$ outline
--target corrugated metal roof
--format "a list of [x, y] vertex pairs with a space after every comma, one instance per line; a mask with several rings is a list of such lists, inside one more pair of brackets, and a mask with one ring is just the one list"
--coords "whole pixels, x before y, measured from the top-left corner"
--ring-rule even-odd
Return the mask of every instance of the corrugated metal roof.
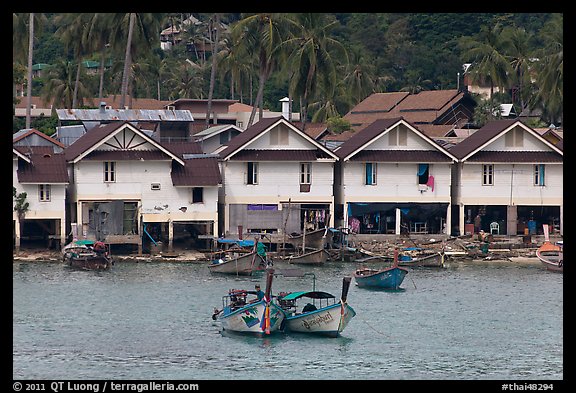
[[103, 111], [99, 109], [56, 109], [59, 120], [64, 121], [135, 121], [166, 122], [170, 121], [187, 122], [194, 122], [193, 116], [189, 110], [161, 110], [139, 109], [106, 109]]

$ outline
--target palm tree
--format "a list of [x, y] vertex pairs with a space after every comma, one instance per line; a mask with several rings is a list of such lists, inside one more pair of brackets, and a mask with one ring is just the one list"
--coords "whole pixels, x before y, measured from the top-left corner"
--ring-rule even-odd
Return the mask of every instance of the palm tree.
[[219, 71], [222, 79], [230, 77], [230, 98], [235, 100], [236, 91], [238, 91], [240, 98], [240, 102], [243, 102], [244, 85], [249, 81], [252, 73], [253, 65], [252, 59], [244, 49], [242, 45], [238, 44], [238, 39], [230, 34], [222, 40], [223, 47], [219, 54]]
[[218, 48], [220, 37], [220, 32], [221, 28], [220, 23], [220, 13], [215, 13], [213, 17], [208, 24], [209, 29], [210, 33], [210, 37], [212, 36], [211, 31], [215, 28], [215, 37], [211, 40], [212, 54], [212, 61], [209, 87], [207, 107], [206, 118], [205, 122], [206, 128], [209, 128], [210, 120], [212, 113], [212, 102], [215, 82], [218, 59]]
[[260, 119], [262, 119], [263, 113], [263, 97], [264, 87], [273, 70], [277, 64], [277, 59], [276, 55], [286, 33], [286, 17], [280, 13], [260, 13], [247, 16], [236, 23], [233, 28], [233, 32], [239, 36], [239, 42], [247, 52], [258, 59], [258, 75], [259, 79], [256, 99], [248, 123], [248, 127], [252, 125], [254, 121], [257, 106], [260, 111]]
[[353, 49], [349, 51], [351, 55], [351, 59], [347, 73], [344, 79], [344, 82], [354, 105], [358, 104], [369, 95], [375, 91], [376, 81], [373, 62], [366, 59], [359, 49]]
[[42, 96], [44, 103], [52, 102], [53, 108], [65, 108], [70, 109], [76, 107], [76, 101], [82, 103], [84, 98], [89, 96], [90, 92], [84, 86], [81, 82], [75, 84], [75, 63], [67, 60], [62, 59], [57, 63], [51, 66], [48, 72], [48, 80], [42, 90]]
[[106, 56], [107, 49], [110, 45], [110, 37], [111, 35], [109, 26], [110, 24], [112, 14], [106, 13], [94, 13], [89, 16], [87, 23], [87, 27], [83, 36], [83, 39], [86, 43], [87, 47], [96, 52], [100, 52], [100, 56], [99, 73], [100, 79], [99, 83], [98, 102], [101, 102], [103, 98], [104, 80]]
[[521, 111], [526, 108], [528, 96], [530, 89], [531, 80], [530, 75], [531, 59], [533, 56], [531, 45], [532, 35], [521, 28], [508, 28], [503, 31], [506, 52], [513, 70], [512, 78], [516, 84], [518, 91], [518, 96], [512, 99], [516, 98], [520, 101]]
[[87, 51], [86, 47], [87, 47], [86, 41], [83, 37], [87, 29], [89, 14], [79, 13], [67, 13], [56, 16], [55, 23], [62, 26], [56, 30], [55, 34], [61, 37], [62, 40], [67, 48], [71, 48], [77, 63], [77, 67], [73, 98], [72, 104], [72, 108], [77, 108], [77, 102], [78, 88], [80, 81], [80, 77], [83, 57]]
[[494, 92], [494, 87], [506, 88], [509, 83], [509, 76], [512, 72], [510, 64], [503, 51], [502, 27], [497, 23], [492, 29], [484, 26], [476, 38], [472, 37], [462, 37], [460, 44], [463, 50], [463, 56], [466, 61], [470, 61], [472, 64], [469, 69], [472, 82], [479, 83], [487, 83], [490, 87], [490, 95], [492, 96]]
[[563, 107], [563, 31], [562, 27], [563, 21], [562, 15], [555, 14], [552, 20], [547, 23], [543, 28], [541, 32], [545, 40], [546, 46], [540, 53], [541, 57], [539, 62], [537, 62], [537, 83], [538, 91], [533, 100], [532, 107], [538, 105], [543, 109], [545, 118], [553, 123], [558, 121], [562, 121]]
[[202, 86], [204, 81], [203, 74], [203, 67], [191, 61], [187, 61], [170, 67], [170, 74], [166, 82], [169, 84], [171, 93], [169, 99], [184, 98], [202, 98], [203, 96]]
[[[33, 57], [33, 48], [35, 36], [35, 26], [37, 27], [36, 32], [38, 32], [42, 26], [45, 19], [45, 15], [32, 13], [28, 14], [19, 14], [13, 13], [13, 34], [16, 45], [13, 46], [13, 55], [15, 60], [23, 60], [27, 57], [27, 94], [26, 117], [26, 128], [30, 128], [31, 122], [32, 77]], [[25, 42], [27, 42], [27, 51], [26, 46]]]
[[120, 107], [124, 109], [129, 85], [131, 78], [131, 63], [138, 54], [148, 52], [154, 47], [158, 47], [161, 22], [164, 18], [164, 15], [160, 13], [130, 13], [128, 14], [112, 14], [110, 19], [111, 37], [111, 43], [114, 49], [119, 52], [124, 50], [124, 64], [122, 77]]
[[34, 28], [34, 13], [30, 13], [29, 18], [29, 34], [28, 57], [28, 62], [27, 85], [27, 96], [26, 117], [26, 121], [25, 126], [28, 130], [31, 125], [31, 113], [32, 85], [32, 78], [33, 56]]
[[304, 129], [307, 119], [307, 107], [310, 101], [323, 85], [334, 85], [337, 81], [337, 64], [342, 61], [347, 63], [347, 52], [342, 44], [330, 36], [330, 30], [336, 26], [337, 20], [327, 20], [325, 14], [317, 13], [301, 13], [295, 15], [291, 22], [293, 31], [291, 37], [282, 46], [291, 51], [288, 61], [288, 67], [296, 71], [290, 82], [290, 89], [292, 94], [299, 95], [302, 101], [301, 109], [302, 113], [301, 119]]

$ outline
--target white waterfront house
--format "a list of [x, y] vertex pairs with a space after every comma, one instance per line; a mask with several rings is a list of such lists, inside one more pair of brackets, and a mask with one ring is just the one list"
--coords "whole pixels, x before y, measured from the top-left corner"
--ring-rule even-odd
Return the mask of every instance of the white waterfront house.
[[218, 189], [221, 184], [217, 158], [204, 155], [196, 142], [159, 142], [129, 122], [120, 121], [94, 127], [65, 149], [65, 156], [70, 168], [71, 188], [70, 196], [72, 229], [76, 237], [100, 240], [110, 244], [132, 244], [138, 246], [138, 252], [142, 253], [142, 240], [156, 243], [162, 239], [168, 242], [168, 249], [172, 248], [176, 224], [200, 239], [212, 239], [218, 232], [218, 215], [217, 211]]
[[342, 205], [343, 215], [343, 226], [358, 234], [400, 234], [406, 232], [424, 234], [450, 234], [451, 208], [451, 169], [456, 157], [402, 117], [377, 120], [356, 133], [334, 151], [340, 159], [336, 166], [336, 180], [335, 195], [337, 205]]
[[[29, 204], [26, 212], [13, 211], [13, 224], [14, 246], [17, 251], [21, 247], [21, 239], [45, 241], [46, 247], [52, 247], [62, 246], [65, 240], [66, 216], [65, 212], [66, 190], [69, 180], [63, 153], [64, 145], [57, 141], [34, 129], [23, 129], [13, 135], [13, 186], [17, 195], [26, 195], [24, 202]], [[35, 235], [43, 239], [32, 239]]]
[[549, 228], [563, 234], [563, 143], [553, 144], [539, 133], [518, 120], [499, 120], [490, 122], [457, 145], [451, 148], [450, 152], [459, 158], [455, 169], [453, 199], [455, 204], [459, 209], [459, 220], [458, 225], [462, 234], [471, 231], [474, 218], [479, 214], [483, 231], [501, 235], [534, 234], [542, 234], [542, 224], [549, 224]]
[[222, 221], [221, 236], [237, 236], [243, 233], [263, 233], [280, 234], [301, 233], [305, 227], [310, 229], [334, 225], [334, 198], [333, 194], [334, 172], [334, 163], [338, 160], [336, 155], [283, 117], [279, 116], [274, 118], [264, 118], [234, 138], [219, 152], [223, 185], [220, 195]]

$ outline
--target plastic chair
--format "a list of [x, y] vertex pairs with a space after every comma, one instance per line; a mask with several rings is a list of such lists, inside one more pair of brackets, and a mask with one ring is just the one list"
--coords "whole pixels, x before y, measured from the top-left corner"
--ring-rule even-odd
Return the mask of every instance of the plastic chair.
[[492, 222], [490, 225], [490, 233], [493, 235], [495, 230], [495, 234], [499, 235], [499, 224], [496, 222]]

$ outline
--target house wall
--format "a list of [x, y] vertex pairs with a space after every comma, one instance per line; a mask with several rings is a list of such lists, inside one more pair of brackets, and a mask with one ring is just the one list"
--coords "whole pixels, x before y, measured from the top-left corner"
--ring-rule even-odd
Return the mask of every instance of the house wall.
[[463, 163], [461, 167], [460, 181], [461, 185], [459, 191], [460, 198], [458, 202], [465, 205], [561, 205], [563, 198], [563, 164], [545, 164], [545, 186], [539, 186], [533, 185], [534, 164], [494, 164], [494, 186], [482, 186], [482, 163]]
[[[192, 203], [192, 187], [174, 187], [170, 176], [172, 161], [146, 161], [142, 162], [128, 161], [116, 161], [116, 183], [103, 183], [103, 162], [85, 161], [76, 164], [74, 168], [74, 177], [76, 181], [76, 201], [128, 200], [133, 201], [140, 201], [140, 206], [144, 221], [152, 222], [181, 221], [213, 221], [217, 227], [218, 187], [204, 187], [203, 203]], [[151, 183], [160, 183], [160, 190], [151, 190]], [[185, 212], [179, 209], [183, 207], [187, 208]], [[80, 211], [77, 219], [81, 220]]]
[[225, 205], [224, 220], [224, 232], [230, 232], [230, 204], [278, 204], [281, 210], [281, 203], [290, 200], [294, 203], [321, 203], [330, 205], [330, 225], [333, 225], [334, 209], [333, 184], [334, 175], [333, 168], [333, 162], [312, 162], [312, 176], [310, 192], [300, 192], [300, 182], [299, 178], [300, 170], [299, 162], [259, 162], [259, 185], [246, 185], [247, 169], [247, 162], [224, 161], [221, 166], [224, 182], [222, 197]]
[[418, 164], [414, 163], [403, 164], [399, 163], [389, 163], [379, 162], [377, 168], [377, 185], [365, 185], [365, 167], [363, 162], [344, 162], [343, 167], [343, 179], [342, 196], [344, 203], [351, 202], [450, 202], [451, 174], [451, 166], [447, 164], [429, 164], [429, 175], [434, 177], [434, 191], [430, 188], [420, 193], [417, 174]]

